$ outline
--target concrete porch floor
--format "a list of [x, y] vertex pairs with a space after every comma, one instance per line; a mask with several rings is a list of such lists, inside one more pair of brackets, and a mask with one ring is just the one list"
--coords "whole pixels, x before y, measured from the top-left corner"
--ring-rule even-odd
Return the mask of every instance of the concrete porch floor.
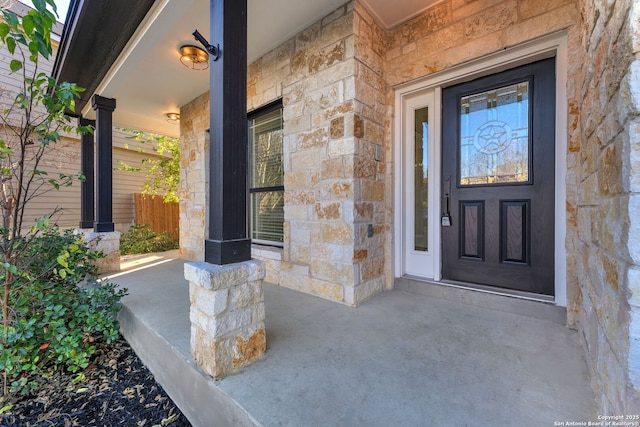
[[217, 381], [208, 378], [193, 364], [189, 347], [190, 335], [188, 285], [183, 276], [183, 260], [175, 259], [176, 251], [133, 260], [134, 269], [110, 276], [109, 280], [129, 289], [121, 315], [121, 332], [194, 426], [284, 425], [297, 426], [552, 426], [556, 422], [597, 420], [584, 356], [576, 333], [562, 325], [562, 310], [553, 306], [409, 281], [399, 281], [395, 290], [379, 294], [355, 309], [265, 283], [266, 324], [268, 348], [266, 357], [239, 373]]

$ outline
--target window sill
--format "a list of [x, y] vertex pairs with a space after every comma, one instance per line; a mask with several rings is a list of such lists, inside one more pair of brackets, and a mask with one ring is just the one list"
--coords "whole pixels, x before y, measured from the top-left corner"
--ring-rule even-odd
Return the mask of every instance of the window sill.
[[280, 261], [282, 260], [283, 248], [274, 246], [264, 245], [253, 243], [251, 249], [252, 257], [268, 259]]

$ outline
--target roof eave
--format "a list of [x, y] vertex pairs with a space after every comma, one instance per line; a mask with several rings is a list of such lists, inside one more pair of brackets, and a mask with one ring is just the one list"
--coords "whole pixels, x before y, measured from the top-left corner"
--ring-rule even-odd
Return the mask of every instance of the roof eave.
[[84, 0], [71, 0], [59, 48], [52, 73], [57, 82], [72, 82], [85, 89], [76, 103], [76, 115], [90, 102], [91, 97], [114, 63], [156, 0], [138, 0], [134, 2], [127, 0], [111, 0], [107, 2], [92, 2]]

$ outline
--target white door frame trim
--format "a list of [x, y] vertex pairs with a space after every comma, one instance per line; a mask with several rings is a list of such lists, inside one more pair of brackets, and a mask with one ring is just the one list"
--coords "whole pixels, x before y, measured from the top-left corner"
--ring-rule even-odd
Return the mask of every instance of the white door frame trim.
[[[395, 115], [393, 124], [394, 200], [394, 277], [401, 277], [403, 273], [403, 232], [404, 228], [402, 211], [403, 195], [402, 191], [403, 129], [406, 118], [404, 107], [406, 100], [428, 90], [435, 90], [436, 112], [441, 111], [441, 88], [471, 80], [486, 75], [493, 74], [538, 60], [556, 56], [556, 132], [555, 173], [555, 303], [559, 306], [566, 306], [566, 198], [567, 144], [567, 33], [562, 31], [504, 50], [398, 86], [394, 88], [394, 105]], [[437, 185], [429, 186], [435, 190], [433, 212], [440, 212], [441, 188], [440, 180], [441, 164], [441, 127], [436, 125], [435, 144], [436, 166], [433, 171], [433, 175], [437, 180]], [[434, 281], [441, 280], [441, 256], [439, 250], [434, 253]], [[438, 249], [441, 241], [439, 220], [433, 228]]]

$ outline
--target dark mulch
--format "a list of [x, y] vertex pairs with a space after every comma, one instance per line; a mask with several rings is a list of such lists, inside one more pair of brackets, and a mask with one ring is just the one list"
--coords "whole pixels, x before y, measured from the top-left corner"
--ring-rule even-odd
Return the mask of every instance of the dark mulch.
[[58, 373], [45, 380], [35, 395], [26, 396], [12, 402], [14, 406], [7, 412], [0, 415], [0, 426], [36, 426], [40, 427], [61, 426], [161, 426], [182, 427], [191, 425], [142, 363], [125, 340], [121, 338], [113, 343], [99, 345], [88, 368], [81, 375], [68, 373]]

